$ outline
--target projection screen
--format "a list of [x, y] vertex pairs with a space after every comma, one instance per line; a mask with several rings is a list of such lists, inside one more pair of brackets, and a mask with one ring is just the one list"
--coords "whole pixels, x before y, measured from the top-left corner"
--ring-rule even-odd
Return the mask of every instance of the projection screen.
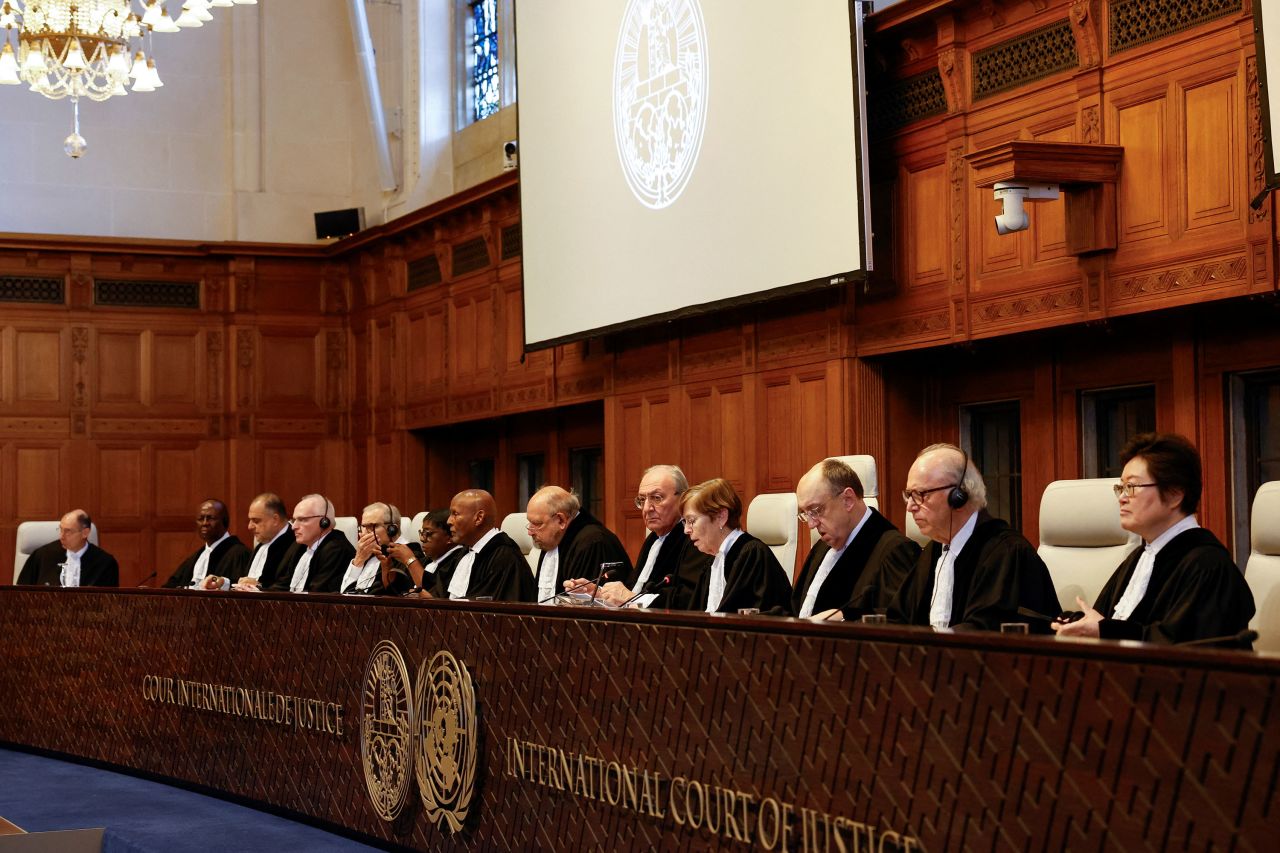
[[1277, 174], [1276, 165], [1279, 160], [1277, 148], [1280, 143], [1280, 101], [1273, 103], [1273, 98], [1280, 99], [1280, 0], [1254, 0], [1255, 41], [1258, 59], [1258, 71], [1265, 166], [1265, 189], [1254, 201], [1256, 207], [1260, 204], [1266, 193], [1280, 186], [1280, 178]]
[[849, 0], [517, 0], [515, 19], [525, 344], [532, 349], [814, 287], [845, 284], [866, 269], [863, 181], [860, 24]]

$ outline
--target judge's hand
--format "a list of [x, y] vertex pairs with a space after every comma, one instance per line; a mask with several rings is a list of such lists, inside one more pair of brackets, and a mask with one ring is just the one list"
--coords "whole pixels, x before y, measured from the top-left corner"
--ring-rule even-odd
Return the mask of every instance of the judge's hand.
[[387, 546], [388, 550], [388, 556], [398, 562], [407, 566], [411, 560], [416, 560], [416, 556], [410, 548], [406, 544], [398, 543], [392, 543]]
[[841, 622], [845, 621], [843, 613], [839, 607], [812, 614], [808, 620], [817, 622], [824, 621]]
[[597, 587], [590, 579], [582, 578], [576, 578], [567, 580], [563, 582], [563, 590], [567, 591], [571, 589], [576, 593], [582, 593], [588, 595], [592, 595], [597, 593]]
[[1083, 618], [1069, 623], [1052, 622], [1050, 626], [1059, 636], [1078, 637], [1099, 637], [1099, 624], [1104, 618], [1101, 613], [1088, 605], [1081, 597], [1077, 596], [1076, 601], [1078, 606], [1085, 614]]
[[222, 582], [222, 578], [215, 575], [206, 575], [202, 580], [198, 588], [204, 590], [211, 590], [220, 589]]
[[412, 550], [406, 544], [398, 543], [391, 543], [388, 547], [389, 560], [382, 561], [382, 567], [384, 584], [390, 584], [390, 560], [393, 560], [401, 565], [406, 567], [415, 585], [422, 586], [423, 566]]
[[377, 540], [376, 534], [362, 527], [358, 536], [356, 552], [353, 561], [356, 565], [363, 566], [374, 553], [380, 553], [380, 545]]
[[616, 581], [604, 584], [599, 590], [597, 597], [611, 604], [620, 606], [632, 596], [631, 589], [624, 584]]
[[245, 576], [232, 585], [231, 589], [237, 591], [242, 591], [261, 592], [259, 581], [255, 579]]

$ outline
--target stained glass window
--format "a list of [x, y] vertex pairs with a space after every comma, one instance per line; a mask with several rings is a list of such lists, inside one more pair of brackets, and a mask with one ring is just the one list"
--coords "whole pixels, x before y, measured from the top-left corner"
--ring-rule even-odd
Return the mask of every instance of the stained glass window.
[[497, 0], [470, 0], [471, 25], [470, 61], [471, 105], [472, 120], [478, 121], [496, 113], [501, 106], [499, 68], [497, 16]]

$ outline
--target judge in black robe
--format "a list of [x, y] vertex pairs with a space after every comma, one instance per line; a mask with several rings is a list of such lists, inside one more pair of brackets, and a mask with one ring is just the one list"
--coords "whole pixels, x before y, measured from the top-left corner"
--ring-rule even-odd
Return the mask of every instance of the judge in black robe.
[[[871, 514], [841, 555], [819, 589], [811, 613], [816, 614], [839, 608], [846, 620], [856, 620], [866, 613], [884, 612], [904, 579], [913, 568], [920, 552], [919, 546], [905, 536], [874, 508], [867, 508]], [[832, 548], [820, 539], [812, 548], [797, 578], [792, 599], [793, 612], [799, 615], [812, 583], [824, 559]]]
[[[362, 586], [359, 585], [359, 575], [342, 590], [343, 594], [395, 595], [403, 595], [414, 586], [407, 562], [401, 560], [393, 556], [387, 555], [379, 559], [377, 554], [370, 558], [378, 564], [378, 570], [372, 581]], [[425, 562], [426, 558], [421, 546], [415, 542], [400, 542], [410, 553], [413, 559], [421, 563]], [[361, 572], [370, 568], [367, 561]], [[389, 576], [390, 583], [385, 582]]]
[[606, 564], [614, 564], [609, 580], [630, 585], [634, 578], [630, 559], [617, 536], [585, 510], [581, 509], [577, 497], [558, 487], [551, 486], [539, 490], [528, 502], [529, 532], [537, 547], [541, 549], [536, 574], [541, 579], [544, 564], [554, 550], [558, 563], [553, 589], [561, 592], [579, 579], [596, 580], [604, 572]]
[[[303, 590], [309, 593], [338, 593], [342, 578], [355, 553], [355, 549], [344, 533], [336, 529], [329, 529], [316, 545], [309, 567], [306, 581]], [[297, 541], [282, 562], [274, 584], [268, 590], [274, 592], [291, 592], [293, 575], [299, 561], [307, 551], [307, 546]]]
[[[662, 541], [653, 569], [647, 581], [647, 585], [658, 586], [657, 596], [649, 605], [649, 609], [694, 610], [706, 608], [695, 606], [696, 591], [713, 558], [699, 551], [684, 533], [678, 522]], [[650, 551], [658, 540], [658, 535], [651, 531], [645, 538], [636, 563], [636, 572], [641, 571], [647, 564]], [[668, 576], [673, 580], [670, 585], [659, 587], [659, 580]]]
[[[212, 550], [209, 558], [206, 576], [216, 575], [232, 578], [240, 578], [246, 572], [251, 555], [245, 545], [234, 535], [229, 535]], [[189, 588], [192, 582], [196, 563], [205, 548], [202, 546], [184, 560], [162, 586], [166, 588]]]
[[427, 593], [428, 597], [448, 597], [447, 588], [460, 561], [468, 553], [466, 548], [459, 547], [450, 551], [437, 560], [423, 566], [423, 579], [421, 591]]
[[[712, 612], [736, 613], [741, 609], [752, 608], [777, 615], [792, 615], [792, 588], [786, 573], [770, 548], [760, 540], [743, 531], [730, 546], [724, 557], [725, 590], [718, 605]], [[695, 609], [707, 611], [710, 588], [715, 572], [714, 562], [703, 574], [693, 596]]]
[[[1059, 610], [1058, 599], [1046, 565], [1029, 542], [1003, 520], [992, 517], [983, 510], [978, 513], [975, 529], [955, 560], [950, 627], [956, 630], [1000, 630], [1001, 623], [1028, 623], [1032, 633], [1049, 633], [1048, 623], [1018, 614], [1020, 606], [1040, 614], [1056, 614]], [[933, 540], [924, 548], [913, 569], [904, 580], [888, 609], [889, 622], [929, 626], [937, 565], [943, 553], [942, 543]]]
[[[506, 534], [498, 530], [484, 543], [476, 554], [464, 598], [490, 597], [496, 601], [532, 602], [536, 600], [536, 585], [528, 563], [518, 545]], [[448, 598], [450, 583], [468, 551], [459, 551], [459, 560], [451, 566], [437, 568], [435, 584], [430, 591], [434, 597]]]
[[[22, 570], [17, 583], [24, 585], [61, 586], [62, 564], [67, 560], [67, 551], [60, 541], [56, 540], [34, 550]], [[96, 545], [88, 543], [80, 561], [80, 571], [79, 586], [116, 587], [119, 582], [119, 570], [116, 558]]]
[[[1166, 644], [1232, 636], [1246, 630], [1256, 608], [1249, 586], [1227, 550], [1209, 530], [1195, 526], [1178, 534], [1157, 551], [1150, 581], [1142, 598], [1126, 620], [1112, 618], [1116, 607], [1128, 586], [1144, 548], [1137, 548], [1125, 558], [1099, 594], [1093, 608], [1104, 616], [1099, 625], [1099, 635], [1105, 639], [1127, 639]], [[1251, 644], [1236, 642], [1223, 644], [1247, 648]]]
[[259, 588], [268, 589], [275, 583], [279, 575], [279, 570], [290, 550], [297, 543], [292, 528], [286, 525], [277, 537], [270, 543], [256, 545], [249, 560], [243, 567], [243, 574], [232, 578], [233, 582], [238, 581], [247, 576], [252, 566], [253, 561], [263, 548], [267, 550], [262, 572], [258, 580]]

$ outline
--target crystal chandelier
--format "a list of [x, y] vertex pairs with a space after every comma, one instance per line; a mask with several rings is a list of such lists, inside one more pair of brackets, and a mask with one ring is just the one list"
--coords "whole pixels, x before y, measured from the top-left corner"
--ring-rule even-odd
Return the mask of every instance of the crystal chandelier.
[[29, 90], [51, 99], [71, 98], [73, 106], [73, 133], [64, 140], [64, 149], [71, 158], [80, 158], [88, 146], [79, 132], [79, 99], [100, 101], [134, 92], [152, 92], [163, 86], [156, 67], [152, 43], [153, 33], [170, 33], [201, 26], [212, 18], [209, 8], [256, 4], [258, 0], [167, 0], [171, 8], [181, 4], [181, 12], [175, 19], [165, 7], [166, 0], [24, 0], [0, 0], [0, 33], [4, 38], [0, 51], [0, 85], [29, 84]]

